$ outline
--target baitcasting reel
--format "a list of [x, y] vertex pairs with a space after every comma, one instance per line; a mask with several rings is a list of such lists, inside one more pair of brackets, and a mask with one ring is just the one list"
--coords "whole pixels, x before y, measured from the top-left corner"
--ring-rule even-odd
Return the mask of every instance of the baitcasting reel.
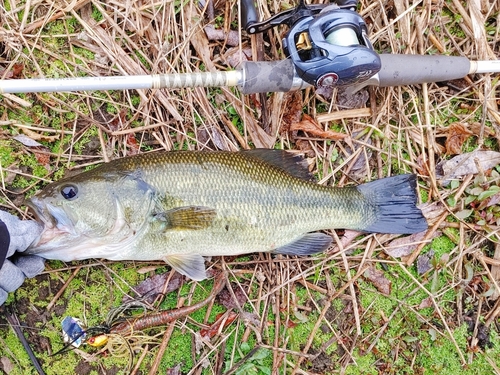
[[301, 0], [297, 7], [280, 13], [263, 22], [257, 22], [258, 17], [252, 0], [243, 0], [243, 17], [246, 31], [250, 34], [262, 32], [272, 27], [283, 24], [290, 27], [283, 41], [286, 56], [291, 59], [299, 77], [306, 82], [317, 87], [322, 87], [326, 88], [340, 86], [355, 85], [366, 81], [378, 73], [381, 68], [381, 61], [379, 56], [374, 50], [367, 36], [367, 27], [363, 19], [355, 10], [357, 4], [357, 0], [337, 0], [335, 4], [325, 5], [307, 5]]

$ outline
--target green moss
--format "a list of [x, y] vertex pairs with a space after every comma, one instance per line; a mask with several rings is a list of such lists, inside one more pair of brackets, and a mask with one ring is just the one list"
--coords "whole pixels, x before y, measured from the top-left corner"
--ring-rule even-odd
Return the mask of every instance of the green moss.
[[[0, 162], [3, 168], [9, 167], [11, 165], [16, 161], [15, 152], [13, 147], [12, 146], [12, 142], [8, 140], [0, 140]], [[4, 178], [6, 173], [7, 172], [4, 172]]]
[[372, 374], [379, 373], [375, 365], [377, 359], [374, 354], [370, 353], [364, 355], [360, 355], [359, 351], [355, 349], [354, 354], [354, 358], [356, 362], [356, 365], [351, 365], [347, 367], [345, 373], [346, 375], [363, 374]]
[[445, 235], [434, 238], [431, 243], [431, 247], [435, 252], [435, 256], [439, 258], [440, 257], [444, 254], [451, 252], [455, 246], [454, 242], [447, 236], [446, 237]]

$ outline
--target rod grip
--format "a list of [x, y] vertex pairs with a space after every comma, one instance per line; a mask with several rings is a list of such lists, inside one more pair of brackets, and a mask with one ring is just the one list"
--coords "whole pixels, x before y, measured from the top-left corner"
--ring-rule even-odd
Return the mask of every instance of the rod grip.
[[408, 85], [444, 81], [462, 78], [469, 74], [470, 68], [470, 61], [466, 57], [435, 55], [414, 55], [392, 54], [380, 54], [381, 68], [379, 72], [379, 86], [382, 87]]
[[292, 62], [289, 58], [284, 60], [276, 61], [260, 61], [258, 62], [246, 61], [241, 64], [240, 68], [243, 72], [243, 82], [240, 84], [242, 93], [247, 94], [273, 92], [287, 92], [295, 88], [294, 85], [295, 70]]

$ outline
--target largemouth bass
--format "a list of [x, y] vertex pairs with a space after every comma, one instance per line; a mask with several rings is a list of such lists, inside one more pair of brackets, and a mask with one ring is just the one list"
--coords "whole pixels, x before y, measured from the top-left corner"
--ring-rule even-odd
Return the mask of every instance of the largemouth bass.
[[317, 230], [341, 228], [370, 232], [393, 233], [413, 233], [425, 230], [428, 224], [416, 205], [416, 177], [412, 175], [394, 176], [353, 187], [339, 188], [324, 186], [314, 183], [300, 158], [280, 150], [252, 150], [239, 152], [195, 152], [187, 151], [152, 153], [118, 159], [81, 174], [49, 184], [28, 203], [44, 226], [43, 233], [26, 252], [50, 259], [68, 261], [92, 258], [104, 258], [112, 260], [163, 260], [179, 272], [195, 280], [206, 278], [204, 256], [236, 255], [257, 252], [270, 252], [293, 255], [307, 255], [320, 252], [328, 248], [333, 239]]

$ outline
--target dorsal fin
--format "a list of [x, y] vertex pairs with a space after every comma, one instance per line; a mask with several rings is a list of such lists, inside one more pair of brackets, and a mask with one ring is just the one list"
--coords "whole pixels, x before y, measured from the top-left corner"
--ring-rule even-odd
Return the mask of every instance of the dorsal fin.
[[245, 150], [241, 152], [261, 160], [282, 170], [293, 176], [304, 180], [311, 181], [315, 180], [314, 176], [309, 172], [308, 167], [307, 160], [301, 156], [290, 153], [283, 150], [265, 149], [254, 149], [252, 150]]

